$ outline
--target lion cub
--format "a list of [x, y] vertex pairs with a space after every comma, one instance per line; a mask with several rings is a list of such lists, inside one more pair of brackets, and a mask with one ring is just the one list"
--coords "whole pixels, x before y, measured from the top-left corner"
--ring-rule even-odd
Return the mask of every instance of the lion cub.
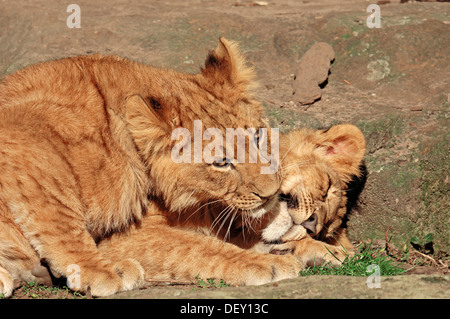
[[[143, 282], [145, 266], [138, 260], [142, 253], [138, 250], [133, 254], [108, 254], [102, 247], [107, 246], [109, 236], [117, 238], [134, 228], [149, 227], [142, 249], [147, 250], [150, 264], [156, 264], [170, 276], [182, 276], [200, 273], [208, 278], [212, 276], [242, 284], [260, 284], [296, 276], [302, 264], [294, 256], [276, 256], [243, 249], [215, 238], [175, 227], [174, 221], [187, 221], [191, 228], [208, 227], [210, 220], [202, 207], [210, 207], [217, 211], [232, 211], [235, 216], [250, 218], [268, 215], [277, 202], [280, 180], [279, 173], [261, 174], [267, 163], [260, 160], [242, 163], [229, 155], [234, 148], [224, 147], [223, 153], [231, 158], [177, 163], [172, 158], [174, 147], [179, 141], [172, 139], [173, 132], [178, 129], [194, 132], [197, 121], [202, 121], [201, 136], [213, 127], [226, 137], [227, 128], [268, 128], [262, 119], [263, 108], [251, 93], [253, 73], [234, 42], [221, 38], [217, 47], [208, 54], [203, 68], [196, 74], [186, 74], [144, 65], [116, 56], [80, 56], [37, 64], [6, 76], [0, 85], [0, 293], [11, 294], [13, 280], [32, 280], [40, 270], [33, 273], [34, 263], [45, 260], [55, 274], [67, 277], [79, 273], [78, 279], [68, 283], [70, 288], [97, 296], [105, 296], [137, 287]], [[183, 147], [183, 155], [196, 153], [196, 148], [204, 149], [210, 141], [200, 138], [200, 146], [193, 137], [191, 152]], [[133, 236], [131, 245], [136, 247], [141, 238]]]
[[300, 258], [307, 265], [314, 263], [329, 262], [339, 265], [347, 255], [353, 254], [353, 248], [347, 236], [346, 229], [341, 227], [342, 219], [347, 212], [347, 198], [346, 194], [347, 186], [353, 176], [360, 177], [362, 160], [365, 152], [365, 140], [363, 134], [356, 126], [345, 124], [334, 126], [324, 131], [301, 130], [292, 132], [281, 139], [282, 147], [285, 152], [281, 167], [283, 176], [281, 191], [280, 212], [262, 233], [262, 238], [267, 242], [284, 242], [277, 245], [266, 245], [265, 250], [269, 249], [274, 253], [283, 253], [289, 251]]

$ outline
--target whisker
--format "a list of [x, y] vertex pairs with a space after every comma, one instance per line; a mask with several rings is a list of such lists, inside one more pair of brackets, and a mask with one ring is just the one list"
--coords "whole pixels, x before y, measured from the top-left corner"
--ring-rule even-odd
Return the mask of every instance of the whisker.
[[209, 228], [209, 233], [211, 233], [214, 229], [214, 228], [219, 222], [226, 214], [226, 209], [228, 208], [224, 208], [217, 216], [216, 219], [215, 217]]
[[220, 200], [211, 201], [213, 202], [208, 202], [202, 205], [192, 213], [186, 218], [186, 222], [188, 220], [196, 213], [201, 209], [206, 206], [212, 204], [219, 202], [223, 202], [226, 200], [222, 199], [218, 199]]
[[242, 214], [242, 232], [244, 243], [245, 241], [245, 227], [247, 227], [249, 232], [255, 232], [254, 228], [252, 227], [252, 223], [253, 217], [252, 217], [248, 214]]
[[238, 213], [238, 209], [235, 209], [235, 210], [231, 219], [229, 223], [229, 225], [226, 233], [224, 238], [225, 242], [228, 235], [229, 239], [231, 239], [231, 235], [230, 231], [232, 223], [233, 223], [237, 213]]
[[209, 229], [210, 234], [211, 233], [223, 217], [224, 217], [228, 214], [230, 210], [230, 206], [227, 206], [222, 210], [214, 220]]
[[[252, 222], [256, 220], [254, 219], [256, 218], [249, 216], [247, 216], [247, 220], [249, 229], [253, 232], [255, 232], [255, 230], [252, 225]], [[255, 219], [258, 221], [259, 221], [261, 224], [262, 216]]]
[[220, 232], [224, 225], [227, 219], [231, 216], [231, 211], [234, 209], [230, 206], [227, 207], [229, 210], [225, 216], [225, 217], [222, 222], [219, 228], [216, 233], [216, 237], [218, 237], [220, 233]]

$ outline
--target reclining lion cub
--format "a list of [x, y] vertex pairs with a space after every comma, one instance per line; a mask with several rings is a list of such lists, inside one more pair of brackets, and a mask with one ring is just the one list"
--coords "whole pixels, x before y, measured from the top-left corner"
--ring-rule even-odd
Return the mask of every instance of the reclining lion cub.
[[231, 207], [241, 216], [265, 216], [276, 205], [280, 180], [279, 174], [260, 174], [261, 169], [268, 165], [259, 160], [255, 163], [233, 163], [233, 159], [208, 163], [173, 163], [171, 157], [174, 144], [170, 134], [177, 128], [185, 128], [193, 132], [194, 120], [201, 119], [204, 128], [218, 128], [225, 137], [225, 128], [255, 128], [266, 127], [261, 119], [262, 107], [248, 92], [252, 72], [244, 64], [244, 60], [234, 43], [221, 39], [217, 48], [209, 55], [200, 74], [185, 74], [149, 67], [115, 56], [82, 56], [33, 65], [4, 78], [0, 86], [0, 293], [11, 294], [14, 279], [32, 281], [41, 273], [40, 260], [45, 260], [55, 273], [68, 277], [74, 269], [79, 269], [80, 279], [70, 287], [85, 293], [89, 288], [93, 296], [104, 296], [139, 286], [143, 279], [145, 266], [132, 257], [102, 253], [97, 246], [98, 242], [113, 233], [125, 233], [132, 228], [148, 227], [147, 242], [156, 261], [176, 265], [181, 273], [202, 272], [242, 284], [259, 284], [296, 276], [302, 263], [291, 255], [279, 256], [242, 249], [213, 237], [171, 227], [168, 222], [179, 218], [202, 223], [201, 206], [215, 201], [218, 210]]
[[276, 245], [265, 244], [259, 245], [260, 250], [275, 253], [283, 253], [290, 252], [299, 257], [307, 265], [329, 262], [339, 265], [347, 255], [353, 255], [353, 248], [347, 236], [346, 229], [341, 227], [342, 219], [347, 213], [347, 199], [346, 192], [348, 184], [353, 178], [362, 176], [361, 167], [365, 150], [365, 140], [363, 134], [356, 126], [348, 124], [334, 126], [327, 130], [314, 131], [306, 129], [292, 132], [282, 137], [280, 148], [284, 157], [282, 161], [281, 171], [283, 176], [281, 190], [282, 205], [286, 206], [263, 231], [262, 238], [267, 242], [281, 241], [285, 243]]

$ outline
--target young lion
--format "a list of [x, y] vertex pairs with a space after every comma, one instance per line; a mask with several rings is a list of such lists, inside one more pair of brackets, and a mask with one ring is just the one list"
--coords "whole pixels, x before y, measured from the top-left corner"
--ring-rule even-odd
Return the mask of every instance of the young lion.
[[262, 237], [267, 242], [282, 240], [284, 244], [269, 246], [273, 253], [292, 251], [294, 255], [299, 256], [306, 265], [313, 263], [330, 262], [339, 265], [346, 256], [353, 254], [353, 248], [347, 236], [345, 229], [341, 227], [342, 219], [347, 211], [347, 199], [346, 192], [348, 183], [355, 177], [361, 177], [361, 166], [365, 150], [365, 139], [360, 130], [354, 125], [345, 124], [334, 126], [327, 130], [321, 131], [303, 130], [292, 132], [281, 139], [281, 147], [285, 153], [281, 168], [283, 175], [283, 180], [281, 188], [282, 198], [287, 209], [280, 212], [263, 232]]
[[[174, 218], [155, 208], [153, 216], [144, 218], [139, 226], [133, 226], [128, 233], [115, 234], [99, 243], [99, 250], [107, 256], [136, 258], [144, 267], [146, 279], [173, 280], [193, 280], [198, 273], [205, 278], [221, 278], [232, 284], [242, 284], [241, 275], [248, 270], [244, 267], [224, 278], [229, 263], [224, 263], [213, 254], [215, 247], [211, 246], [203, 251], [201, 259], [194, 259], [196, 255], [186, 254], [182, 263], [178, 257], [180, 252], [176, 244], [161, 236], [157, 236], [160, 243], [155, 242], [152, 235], [159, 230], [151, 219], [158, 220], [163, 224], [168, 218], [176, 231], [184, 234], [184, 239], [192, 251], [205, 248], [196, 246], [190, 239], [197, 232], [220, 238], [223, 242], [213, 241], [219, 245], [226, 245], [226, 241], [244, 249], [268, 253], [292, 253], [306, 264], [313, 262], [318, 263], [320, 258], [339, 264], [338, 257], [342, 261], [346, 253], [351, 254], [353, 249], [344, 229], [340, 227], [342, 219], [346, 213], [346, 186], [353, 176], [361, 174], [359, 168], [365, 151], [365, 139], [357, 127], [348, 124], [334, 126], [326, 131], [300, 130], [280, 137], [280, 148], [282, 159], [282, 170], [281, 203], [261, 218], [249, 217], [233, 218], [233, 211], [219, 210], [213, 204], [200, 208], [201, 213], [196, 214], [196, 218], [204, 221], [190, 223], [191, 219]], [[234, 263], [243, 252], [238, 255], [224, 253], [227, 259]], [[159, 246], [164, 246], [164, 250], [157, 250]], [[185, 229], [191, 229], [189, 236]], [[337, 257], [330, 256], [329, 250]], [[280, 240], [286, 243], [279, 244]]]
[[[242, 249], [213, 237], [178, 229], [169, 224], [175, 220], [188, 220], [193, 227], [203, 227], [202, 205], [215, 202], [220, 210], [230, 207], [239, 215], [264, 217], [276, 205], [280, 183], [279, 174], [259, 174], [265, 163], [236, 163], [233, 158], [206, 163], [174, 163], [171, 156], [175, 142], [170, 136], [175, 128], [186, 128], [192, 133], [195, 119], [202, 120], [203, 128], [217, 128], [225, 136], [225, 128], [255, 128], [266, 127], [261, 119], [262, 107], [248, 92], [252, 73], [234, 43], [221, 38], [218, 47], [209, 55], [200, 74], [183, 74], [142, 65], [116, 56], [82, 56], [34, 65], [5, 77], [0, 85], [0, 293], [11, 294], [12, 281], [19, 279], [31, 280], [40, 272], [39, 265], [23, 268], [23, 257], [35, 251], [34, 261], [45, 260], [55, 273], [68, 277], [75, 268], [81, 276], [70, 287], [85, 293], [89, 288], [93, 296], [104, 296], [136, 287], [142, 282], [145, 266], [128, 254], [118, 255], [101, 253], [96, 244], [108, 235], [147, 225], [150, 229], [146, 243], [155, 259], [166, 267], [168, 263], [183, 265], [179, 272], [201, 272], [245, 284], [259, 284], [296, 276], [301, 264], [296, 257], [270, 255]], [[206, 255], [218, 267], [214, 268], [203, 261]], [[17, 236], [13, 242], [9, 236]], [[172, 248], [170, 255], [164, 252]]]
[[[148, 209], [153, 213], [148, 215], [138, 224], [134, 225], [126, 232], [116, 233], [101, 241], [98, 246], [99, 250], [110, 259], [135, 258], [144, 267], [146, 280], [192, 280], [198, 273], [203, 277], [225, 278], [227, 282], [234, 284], [242, 284], [242, 275], [246, 276], [248, 268], [242, 267], [237, 273], [234, 268], [228, 268], [232, 261], [237, 263], [245, 254], [238, 248], [224, 250], [222, 255], [215, 254], [216, 249], [227, 246], [226, 242], [213, 240], [207, 249], [196, 242], [198, 231], [232, 242], [237, 246], [263, 252], [277, 253], [281, 251], [297, 255], [306, 264], [312, 261], [317, 263], [320, 258], [336, 263], [337, 259], [330, 256], [329, 251], [342, 260], [343, 253], [352, 253], [352, 247], [346, 236], [345, 230], [339, 227], [346, 210], [345, 188], [352, 174], [359, 174], [359, 164], [364, 153], [364, 139], [361, 133], [356, 127], [349, 125], [338, 125], [325, 132], [308, 130], [297, 131], [281, 137], [281, 145], [284, 152], [282, 171], [283, 173], [281, 201], [280, 207], [275, 207], [270, 214], [266, 214], [261, 218], [244, 217], [233, 219], [231, 211], [216, 211], [212, 204], [197, 209], [196, 222], [189, 225], [190, 218], [183, 221], [183, 217], [172, 219], [172, 233], [178, 234], [189, 248], [190, 252], [186, 253], [177, 241], [168, 240], [164, 235], [167, 222], [172, 217], [153, 202]], [[40, 272], [40, 279], [44, 278], [45, 271], [36, 266], [33, 272]], [[284, 240], [286, 244], [274, 244], [269, 242]], [[349, 162], [341, 161], [346, 156], [353, 159]], [[334, 151], [325, 152], [325, 157], [322, 151], [324, 147]], [[341, 246], [345, 247], [345, 252], [340, 250]], [[333, 170], [333, 165], [340, 166]], [[191, 232], [185, 229], [190, 226]], [[195, 223], [199, 228], [192, 227]], [[203, 219], [202, 224], [197, 220]], [[224, 228], [229, 230], [221, 232]], [[342, 157], [338, 160], [337, 155]]]

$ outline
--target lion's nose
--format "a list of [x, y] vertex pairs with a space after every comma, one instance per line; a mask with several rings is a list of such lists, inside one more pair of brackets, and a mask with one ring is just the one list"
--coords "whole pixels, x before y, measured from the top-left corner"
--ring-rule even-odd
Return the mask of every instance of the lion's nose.
[[317, 214], [313, 213], [308, 219], [302, 223], [300, 224], [304, 227], [305, 227], [308, 233], [313, 236], [316, 234], [316, 228], [318, 219]]

